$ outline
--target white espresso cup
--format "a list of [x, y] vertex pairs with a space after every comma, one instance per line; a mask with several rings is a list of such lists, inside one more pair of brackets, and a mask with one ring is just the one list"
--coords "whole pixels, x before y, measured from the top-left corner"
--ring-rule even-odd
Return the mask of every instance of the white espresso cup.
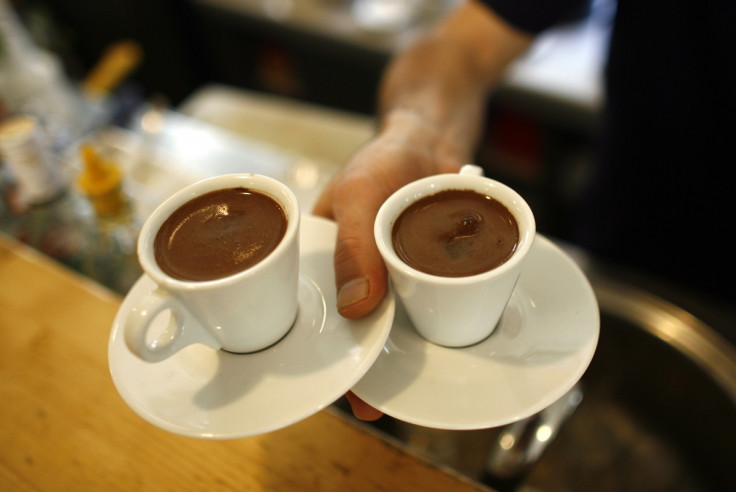
[[[459, 173], [435, 175], [412, 182], [397, 191], [387, 199], [378, 212], [374, 227], [375, 240], [386, 265], [394, 288], [418, 333], [427, 340], [436, 344], [449, 347], [461, 347], [474, 344], [486, 338], [493, 332], [505, 309], [521, 272], [524, 260], [532, 246], [536, 230], [535, 219], [530, 208], [520, 195], [506, 185], [483, 176], [481, 167], [466, 164]], [[392, 233], [394, 224], [405, 209], [418, 200], [446, 190], [470, 190], [497, 200], [509, 210], [518, 224], [519, 240], [515, 250], [509, 259], [500, 265], [482, 273], [458, 277], [448, 277], [429, 274], [411, 267], [398, 256], [392, 244]]]
[[[209, 178], [186, 187], [169, 198], [154, 211], [143, 225], [138, 241], [138, 257], [143, 270], [158, 286], [148, 294], [127, 314], [124, 326], [124, 337], [127, 347], [141, 359], [152, 362], [163, 360], [189, 345], [198, 343], [236, 353], [254, 352], [268, 347], [280, 340], [290, 329], [296, 318], [298, 306], [300, 210], [294, 193], [285, 185], [269, 177], [251, 174], [232, 174]], [[200, 281], [177, 279], [164, 272], [155, 259], [154, 240], [163, 223], [179, 208], [193, 199], [210, 192], [229, 188], [245, 188], [265, 195], [275, 200], [285, 213], [287, 223], [284, 235], [274, 250], [258, 263], [246, 269], [223, 278]], [[167, 311], [170, 315], [168, 325], [154, 320], [165, 318]]]

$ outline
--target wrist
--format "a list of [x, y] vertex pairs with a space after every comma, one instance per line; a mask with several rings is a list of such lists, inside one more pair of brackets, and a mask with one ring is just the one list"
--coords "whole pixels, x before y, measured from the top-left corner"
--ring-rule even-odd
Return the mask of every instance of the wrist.
[[436, 160], [445, 161], [451, 166], [458, 166], [471, 161], [474, 149], [473, 142], [466, 138], [460, 138], [450, 125], [445, 126], [428, 117], [419, 110], [406, 108], [397, 108], [386, 112], [380, 120], [378, 128], [379, 137], [387, 138], [415, 149], [423, 149], [430, 153]]

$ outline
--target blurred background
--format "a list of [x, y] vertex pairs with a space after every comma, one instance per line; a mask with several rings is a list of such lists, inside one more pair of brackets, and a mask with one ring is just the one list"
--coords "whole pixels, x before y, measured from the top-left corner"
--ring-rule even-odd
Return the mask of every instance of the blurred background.
[[[141, 46], [141, 59], [112, 91], [107, 117], [122, 127], [135, 128], [144, 107], [173, 109], [247, 138], [252, 137], [306, 157], [323, 158], [336, 168], [344, 164], [355, 149], [370, 135], [377, 84], [390, 57], [458, 5], [456, 0], [116, 0], [93, 2], [79, 0], [3, 0], [16, 9], [36, 45], [54, 55], [63, 68], [64, 76], [75, 85], [83, 83], [114, 43], [129, 39]], [[580, 207], [581, 194], [592, 176], [603, 103], [602, 80], [610, 28], [616, 7], [615, 0], [591, 0], [588, 6], [559, 27], [542, 34], [527, 54], [513, 65], [487, 105], [487, 122], [476, 160], [490, 175], [518, 189], [536, 211], [539, 231], [565, 241], [572, 238], [571, 211]], [[318, 110], [309, 121], [291, 116], [274, 117], [279, 112], [265, 102], [257, 116], [247, 117], [240, 107], [247, 98], [250, 112], [264, 101], [305, 103], [298, 107]], [[331, 134], [320, 126], [329, 120], [319, 112], [333, 110], [351, 121], [341, 120], [342, 134]], [[683, 294], [685, 303], [702, 297], [697, 291]], [[266, 118], [284, 131], [274, 131], [257, 118]], [[305, 123], [297, 129], [282, 126], [298, 121]], [[330, 171], [323, 168], [319, 177], [328, 179]], [[292, 147], [288, 140], [301, 141]]]
[[[98, 62], [109, 45], [121, 39], [133, 39], [143, 47], [144, 55], [140, 64], [117, 92], [119, 98], [147, 98], [163, 95], [168, 105], [176, 107], [205, 85], [215, 83], [287, 97], [323, 106], [366, 115], [372, 115], [377, 83], [390, 56], [428, 28], [457, 3], [451, 0], [367, 1], [333, 0], [114, 0], [103, 2], [76, 0], [13, 0], [36, 42], [59, 56], [69, 79], [81, 81]], [[567, 27], [542, 38], [512, 72], [489, 105], [488, 127], [477, 161], [511, 185], [523, 188], [539, 212], [542, 230], [565, 237], [565, 209], [575, 206], [576, 194], [591, 162], [600, 105], [600, 74], [612, 9], [609, 0], [599, 0], [591, 11], [584, 12]]]
[[[448, 13], [458, 2], [454, 0], [117, 0], [102, 2], [79, 0], [2, 0], [16, 14], [28, 38], [16, 59], [43, 59], [34, 73], [25, 62], [5, 63], [6, 82], [3, 97], [7, 113], [16, 112], [34, 98], [8, 92], [14, 84], [29, 92], [27, 80], [47, 79], [47, 99], [73, 99], [81, 89], [85, 109], [69, 111], [96, 113], [80, 122], [57, 124], [58, 133], [64, 133], [74, 153], [83, 136], [99, 136], [109, 125], [132, 130], [132, 137], [145, 136], [153, 149], [161, 146], [163, 127], [150, 132], [143, 123], [172, 110], [168, 123], [183, 115], [196, 117], [188, 126], [205, 121], [240, 137], [251, 139], [322, 162], [309, 174], [302, 165], [301, 173], [323, 184], [372, 133], [372, 117], [378, 82], [389, 58]], [[614, 0], [596, 0], [566, 24], [541, 36], [527, 55], [514, 65], [487, 105], [487, 124], [476, 160], [490, 175], [518, 189], [534, 208], [540, 231], [564, 240], [571, 235], [568, 211], [574, 208], [594, 164], [594, 152], [601, 105], [601, 77], [612, 16], [615, 10]], [[108, 61], [115, 44], [131, 43], [128, 65]], [[169, 173], [187, 168], [179, 154], [168, 166]], [[168, 193], [172, 189], [158, 181], [150, 192]], [[14, 43], [6, 41], [5, 58], [9, 59]], [[89, 90], [96, 77], [106, 87]], [[182, 144], [181, 129], [169, 135]], [[198, 154], [207, 153], [201, 144]], [[317, 191], [305, 203], [308, 207]], [[54, 77], [47, 76], [53, 65]]]

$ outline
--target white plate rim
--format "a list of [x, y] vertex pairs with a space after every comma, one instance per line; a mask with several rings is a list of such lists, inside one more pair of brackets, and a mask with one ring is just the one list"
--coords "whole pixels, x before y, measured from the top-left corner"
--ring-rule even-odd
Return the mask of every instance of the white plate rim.
[[[255, 354], [235, 355], [198, 345], [189, 347], [160, 363], [145, 363], [128, 350], [121, 335], [121, 329], [125, 314], [137, 297], [156, 284], [144, 274], [124, 299], [113, 323], [108, 344], [109, 369], [116, 389], [128, 406], [142, 418], [157, 427], [184, 436], [211, 439], [228, 439], [252, 436], [282, 428], [310, 416], [334, 402], [352, 387], [368, 370], [382, 350], [392, 325], [395, 306], [393, 295], [388, 295], [370, 316], [357, 320], [348, 320], [338, 315], [335, 304], [334, 268], [332, 260], [337, 228], [333, 221], [304, 214], [301, 218], [300, 246], [301, 252], [300, 282], [313, 286], [305, 289], [321, 298], [324, 320], [309, 336], [299, 334], [308, 346], [282, 354], [278, 364], [298, 367], [301, 359], [312, 372], [265, 377], [259, 395], [268, 400], [251, 407], [260, 419], [258, 424], [248, 423], [247, 394], [229, 400], [225, 394], [211, 398], [224, 403], [210, 413], [198, 407], [197, 398], [205, 391], [207, 384], [189, 388], [188, 371], [201, 380], [200, 372], [215, 371], [210, 383], [216, 379], [226, 387], [235, 380], [235, 367], [247, 368], [246, 357], [261, 358], [262, 364], [280, 350], [284, 352], [291, 333], [275, 346]], [[265, 388], [266, 383], [291, 390], [271, 395]], [[323, 358], [328, 366], [323, 367], [307, 362]], [[187, 408], [191, 414], [201, 411], [201, 415], [186, 415]], [[155, 403], [158, 396], [165, 403]], [[172, 379], [176, 387], [168, 386]], [[206, 423], [206, 418], [216, 419]], [[219, 366], [212, 366], [215, 359]]]
[[[591, 285], [578, 265], [560, 248], [541, 234], [537, 234], [531, 252], [507, 309], [495, 332], [487, 339], [471, 347], [457, 349], [437, 346], [428, 342], [416, 333], [398, 300], [394, 324], [384, 350], [366, 375], [354, 386], [353, 391], [362, 400], [392, 417], [415, 425], [446, 430], [469, 430], [498, 427], [526, 418], [542, 410], [564, 395], [580, 379], [592, 360], [598, 343], [600, 319], [597, 301]], [[535, 342], [528, 339], [524, 342], [528, 347], [520, 347], [525, 332], [541, 331], [546, 316], [551, 324], [572, 320], [578, 324], [575, 329], [558, 325], [550, 327], [564, 332], [568, 343], [567, 352], [559, 356], [570, 359], [557, 366], [553, 352], [547, 354], [550, 364], [548, 369], [540, 362], [525, 364], [523, 358], [535, 355], [524, 351]], [[504, 378], [517, 380], [532, 379], [538, 394], [526, 395], [518, 404], [514, 404], [514, 389], [504, 385]], [[462, 373], [464, 364], [473, 364], [475, 382], [467, 395], [459, 393], [455, 387], [466, 375]], [[517, 347], [513, 340], [499, 341], [510, 330], [511, 318], [516, 318], [516, 325], [533, 322], [534, 326], [517, 326]], [[453, 407], [447, 399], [459, 396], [467, 408]], [[546, 288], [555, 285], [554, 291], [536, 285], [543, 276]], [[438, 376], [437, 367], [450, 373], [446, 378]], [[405, 384], [398, 389], [389, 387], [404, 378]], [[543, 358], [545, 347], [533, 347]], [[440, 405], [444, 408], [442, 416], [437, 409]], [[539, 312], [532, 317], [529, 313], [535, 309]], [[489, 372], [480, 374], [483, 367]], [[401, 360], [412, 358], [422, 361]], [[533, 304], [536, 308], [526, 308]]]

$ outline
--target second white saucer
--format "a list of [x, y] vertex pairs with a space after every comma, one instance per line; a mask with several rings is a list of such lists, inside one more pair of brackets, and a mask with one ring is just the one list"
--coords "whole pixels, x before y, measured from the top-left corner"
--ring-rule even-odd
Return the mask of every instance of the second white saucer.
[[566, 254], [546, 238], [538, 234], [506, 311], [493, 334], [484, 341], [467, 348], [446, 348], [428, 342], [417, 333], [399, 302], [392, 330], [383, 351], [372, 367], [353, 389], [355, 394], [372, 406], [397, 419], [426, 427], [461, 430], [497, 427], [531, 416], [557, 400], [575, 384], [587, 368], [596, 349], [599, 332], [599, 315], [597, 302], [591, 287], [581, 270]]

